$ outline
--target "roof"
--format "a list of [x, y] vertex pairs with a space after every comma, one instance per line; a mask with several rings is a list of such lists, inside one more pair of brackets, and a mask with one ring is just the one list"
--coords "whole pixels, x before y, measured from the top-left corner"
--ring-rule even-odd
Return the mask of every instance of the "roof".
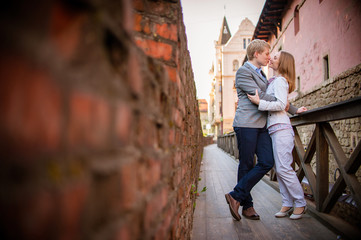
[[269, 37], [273, 34], [277, 37], [278, 33], [279, 32], [277, 31], [282, 29], [282, 19], [283, 13], [289, 1], [290, 0], [266, 0], [261, 14], [254, 33], [253, 38], [254, 39], [261, 39], [267, 41], [268, 41]]
[[222, 25], [220, 33], [219, 39], [217, 43], [221, 45], [222, 45], [226, 44], [231, 37], [230, 29], [229, 29], [227, 21], [225, 16], [224, 16]]
[[198, 101], [199, 107], [199, 111], [202, 112], [208, 112], [208, 104], [206, 100], [207, 99], [199, 99]]

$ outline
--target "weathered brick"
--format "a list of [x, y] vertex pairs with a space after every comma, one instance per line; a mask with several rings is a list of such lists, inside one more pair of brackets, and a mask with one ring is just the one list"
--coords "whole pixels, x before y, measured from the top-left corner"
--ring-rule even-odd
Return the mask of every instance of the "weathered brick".
[[[50, 230], [57, 224], [57, 219], [56, 221], [57, 213], [56, 204], [54, 198], [50, 192], [43, 190], [37, 189], [22, 198], [17, 200], [17, 205], [12, 207], [17, 207], [12, 209], [14, 212], [10, 212], [6, 220], [13, 224], [6, 229], [9, 230], [15, 228], [12, 233], [13, 239], [45, 239], [52, 235]], [[27, 200], [27, 204], [23, 204], [23, 200], [25, 197]]]
[[131, 9], [133, 6], [133, 0], [123, 0], [122, 2], [123, 6], [122, 7], [123, 11], [122, 12], [123, 18], [122, 18], [124, 30], [128, 32], [129, 35], [134, 27], [133, 15], [133, 11], [128, 10]]
[[176, 151], [174, 158], [174, 167], [180, 166], [178, 165], [181, 163], [182, 157], [181, 153], [177, 152]]
[[154, 186], [158, 183], [159, 183], [160, 178], [161, 174], [161, 163], [159, 160], [150, 158], [147, 162], [148, 162], [148, 166], [149, 172], [148, 180], [147, 184], [149, 184], [149, 186]]
[[141, 114], [139, 117], [138, 124], [137, 126], [134, 126], [138, 129], [136, 131], [138, 135], [137, 137], [137, 141], [139, 145], [145, 148], [150, 147], [154, 147], [158, 145], [157, 141], [156, 132], [156, 128], [157, 128], [154, 122], [145, 114]]
[[142, 32], [146, 34], [150, 34], [151, 32], [150, 23], [151, 25], [149, 18], [144, 17], [142, 14], [136, 13], [134, 16], [134, 30], [140, 32]]
[[160, 214], [162, 209], [164, 208], [167, 202], [168, 197], [168, 192], [166, 188], [164, 188], [156, 194], [147, 204], [145, 212], [144, 220], [145, 228], [146, 231], [149, 231], [151, 227], [157, 220], [158, 215]]
[[18, 58], [11, 57], [2, 59], [0, 63], [0, 77], [3, 81], [0, 90], [1, 99], [0, 108], [1, 115], [4, 116], [0, 120], [1, 124], [2, 134], [9, 137], [7, 142], [8, 150], [18, 154], [23, 153], [27, 156], [41, 152], [48, 151], [52, 151], [58, 148], [60, 143], [61, 129], [61, 116], [62, 112], [61, 95], [60, 89], [52, 80], [50, 75], [45, 71], [41, 70]]
[[130, 209], [136, 205], [137, 204], [138, 188], [139, 185], [138, 182], [137, 172], [139, 165], [137, 162], [133, 162], [122, 165], [122, 166], [120, 170], [120, 182], [121, 200], [119, 203], [122, 209], [122, 210], [126, 210]]
[[109, 133], [109, 107], [107, 103], [100, 98], [91, 95], [86, 93], [82, 93], [74, 92], [71, 97], [70, 102], [70, 112], [68, 132], [68, 137], [70, 146], [74, 147], [79, 145], [82, 146], [104, 146]]
[[169, 44], [148, 39], [141, 39], [137, 38], [136, 40], [136, 44], [141, 48], [142, 48], [145, 53], [150, 56], [158, 59], [162, 59], [166, 61], [168, 61], [172, 60], [173, 47]]
[[65, 189], [59, 192], [59, 196], [56, 196], [59, 202], [59, 206], [58, 206], [60, 226], [61, 231], [59, 231], [59, 239], [81, 239], [81, 222], [85, 209], [84, 204], [89, 193], [89, 187], [88, 183], [84, 182], [79, 182], [66, 187]]
[[109, 107], [108, 103], [105, 100], [98, 98], [94, 101], [92, 111], [92, 130], [91, 128], [92, 136], [91, 140], [93, 146], [102, 146], [108, 143], [107, 138], [109, 135], [110, 116]]
[[141, 71], [134, 71], [134, 69], [141, 69], [141, 64], [139, 61], [139, 52], [142, 50], [139, 50], [135, 47], [131, 47], [129, 50], [130, 54], [129, 56], [128, 67], [127, 80], [129, 84], [132, 91], [133, 91], [134, 95], [138, 95], [138, 96], [142, 94], [143, 82], [142, 74], [141, 76]]
[[131, 226], [121, 226], [116, 233], [116, 234], [112, 240], [129, 240], [134, 239], [134, 237], [131, 232]]
[[168, 73], [169, 79], [173, 82], [177, 82], [178, 72], [177, 74], [177, 69], [173, 67], [166, 66], [166, 69]]
[[116, 107], [116, 114], [115, 121], [116, 135], [119, 140], [122, 144], [127, 143], [130, 139], [131, 130], [132, 122], [132, 111], [127, 104], [123, 102], [119, 102]]
[[135, 10], [142, 11], [144, 10], [144, 5], [143, 0], [135, 0], [131, 1], [133, 2], [133, 7]]
[[177, 25], [173, 24], [164, 23], [162, 24], [156, 24], [156, 34], [157, 34], [162, 37], [173, 41], [177, 41], [178, 38]]
[[174, 145], [175, 141], [175, 131], [172, 127], [169, 131], [169, 137], [168, 137], [170, 145]]
[[80, 42], [81, 36], [82, 35], [81, 28], [85, 21], [85, 16], [82, 14], [76, 13], [70, 9], [66, 8], [64, 5], [57, 1], [53, 6], [51, 13], [50, 24], [50, 37], [58, 52], [61, 56], [65, 57], [69, 57], [73, 56]]
[[161, 162], [158, 160], [146, 157], [143, 161], [145, 162], [141, 164], [140, 164], [138, 170], [137, 168], [139, 183], [139, 188], [142, 192], [145, 195], [149, 195], [150, 192], [152, 192], [154, 187], [158, 184], [161, 177]]
[[169, 20], [173, 20], [172, 21], [176, 19], [178, 15], [177, 14], [177, 8], [171, 7], [175, 5], [174, 4], [164, 1], [147, 1], [147, 6], [148, 4], [147, 11], [149, 11], [151, 13], [162, 16], [166, 16]]
[[173, 117], [175, 124], [177, 127], [181, 127], [183, 119], [181, 112], [177, 109], [173, 109]]
[[143, 28], [141, 24], [142, 20], [142, 15], [137, 13], [135, 14], [134, 15], [134, 30], [139, 32], [142, 31]]
[[70, 114], [69, 118], [70, 118], [68, 130], [68, 141], [71, 147], [75, 147], [81, 145], [90, 144], [91, 140], [92, 118], [92, 107], [93, 101], [92, 97], [88, 94], [80, 93], [73, 93], [70, 100]]

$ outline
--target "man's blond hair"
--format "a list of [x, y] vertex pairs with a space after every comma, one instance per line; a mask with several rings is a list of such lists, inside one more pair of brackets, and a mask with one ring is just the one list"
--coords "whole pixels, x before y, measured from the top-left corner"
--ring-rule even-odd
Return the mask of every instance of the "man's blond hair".
[[261, 53], [265, 50], [266, 46], [269, 50], [271, 48], [270, 45], [266, 41], [258, 39], [253, 39], [255, 40], [251, 41], [247, 48], [247, 56], [248, 60], [252, 60], [254, 57], [254, 55], [256, 52]]

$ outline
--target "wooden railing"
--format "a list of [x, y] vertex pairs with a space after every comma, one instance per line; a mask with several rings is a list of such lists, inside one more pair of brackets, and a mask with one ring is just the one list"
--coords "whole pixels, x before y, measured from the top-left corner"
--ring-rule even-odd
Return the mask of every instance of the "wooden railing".
[[[294, 160], [300, 167], [297, 173], [300, 182], [305, 175], [308, 180], [316, 202], [316, 207], [318, 211], [328, 213], [335, 204], [340, 196], [347, 186], [351, 193], [358, 207], [358, 211], [361, 213], [361, 186], [355, 174], [361, 163], [361, 141], [358, 142], [356, 149], [352, 152], [351, 156], [347, 158], [329, 122], [357, 117], [361, 117], [361, 96], [344, 102], [334, 104], [308, 111], [298, 116], [291, 117], [291, 121], [294, 129], [295, 136]], [[330, 147], [339, 169], [341, 173], [339, 177], [329, 193], [329, 147]], [[311, 124], [316, 124], [315, 129], [310, 140], [306, 152], [297, 130], [297, 126], [308, 125]], [[310, 164], [315, 153], [316, 155], [316, 173], [314, 173]]]
[[237, 159], [239, 158], [239, 153], [237, 145], [237, 141], [236, 137], [235, 132], [233, 132], [223, 135], [217, 137], [217, 146], [226, 152], [233, 156]]
[[[345, 154], [329, 122], [347, 119], [361, 117], [361, 97], [357, 97], [346, 101], [311, 110], [295, 116], [291, 117], [291, 121], [295, 134], [295, 147], [293, 151], [294, 162], [299, 166], [297, 173], [300, 183], [305, 176], [308, 181], [314, 197], [316, 210], [321, 213], [329, 213], [343, 192], [347, 187], [356, 203], [358, 208], [358, 211], [361, 215], [361, 185], [355, 175], [361, 164], [361, 139], [349, 158]], [[223, 136], [218, 136], [218, 147], [231, 154], [236, 152], [238, 156], [237, 143], [235, 133], [231, 133]], [[341, 174], [329, 192], [329, 147], [332, 152]], [[314, 124], [315, 126], [312, 136], [306, 148], [302, 143], [297, 127]], [[311, 160], [316, 153], [316, 172], [312, 171]]]

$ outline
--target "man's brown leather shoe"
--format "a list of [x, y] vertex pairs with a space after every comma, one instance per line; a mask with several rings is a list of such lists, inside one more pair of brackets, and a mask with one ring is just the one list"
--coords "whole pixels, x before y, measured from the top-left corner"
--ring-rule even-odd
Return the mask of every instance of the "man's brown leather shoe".
[[254, 220], [259, 220], [260, 218], [260, 216], [258, 215], [253, 207], [251, 207], [245, 210], [242, 210], [242, 215], [249, 219]]
[[228, 193], [224, 195], [226, 199], [228, 205], [229, 203], [229, 208], [232, 215], [235, 219], [235, 220], [240, 221], [241, 217], [238, 212], [239, 206], [240, 208], [240, 203], [236, 200]]

